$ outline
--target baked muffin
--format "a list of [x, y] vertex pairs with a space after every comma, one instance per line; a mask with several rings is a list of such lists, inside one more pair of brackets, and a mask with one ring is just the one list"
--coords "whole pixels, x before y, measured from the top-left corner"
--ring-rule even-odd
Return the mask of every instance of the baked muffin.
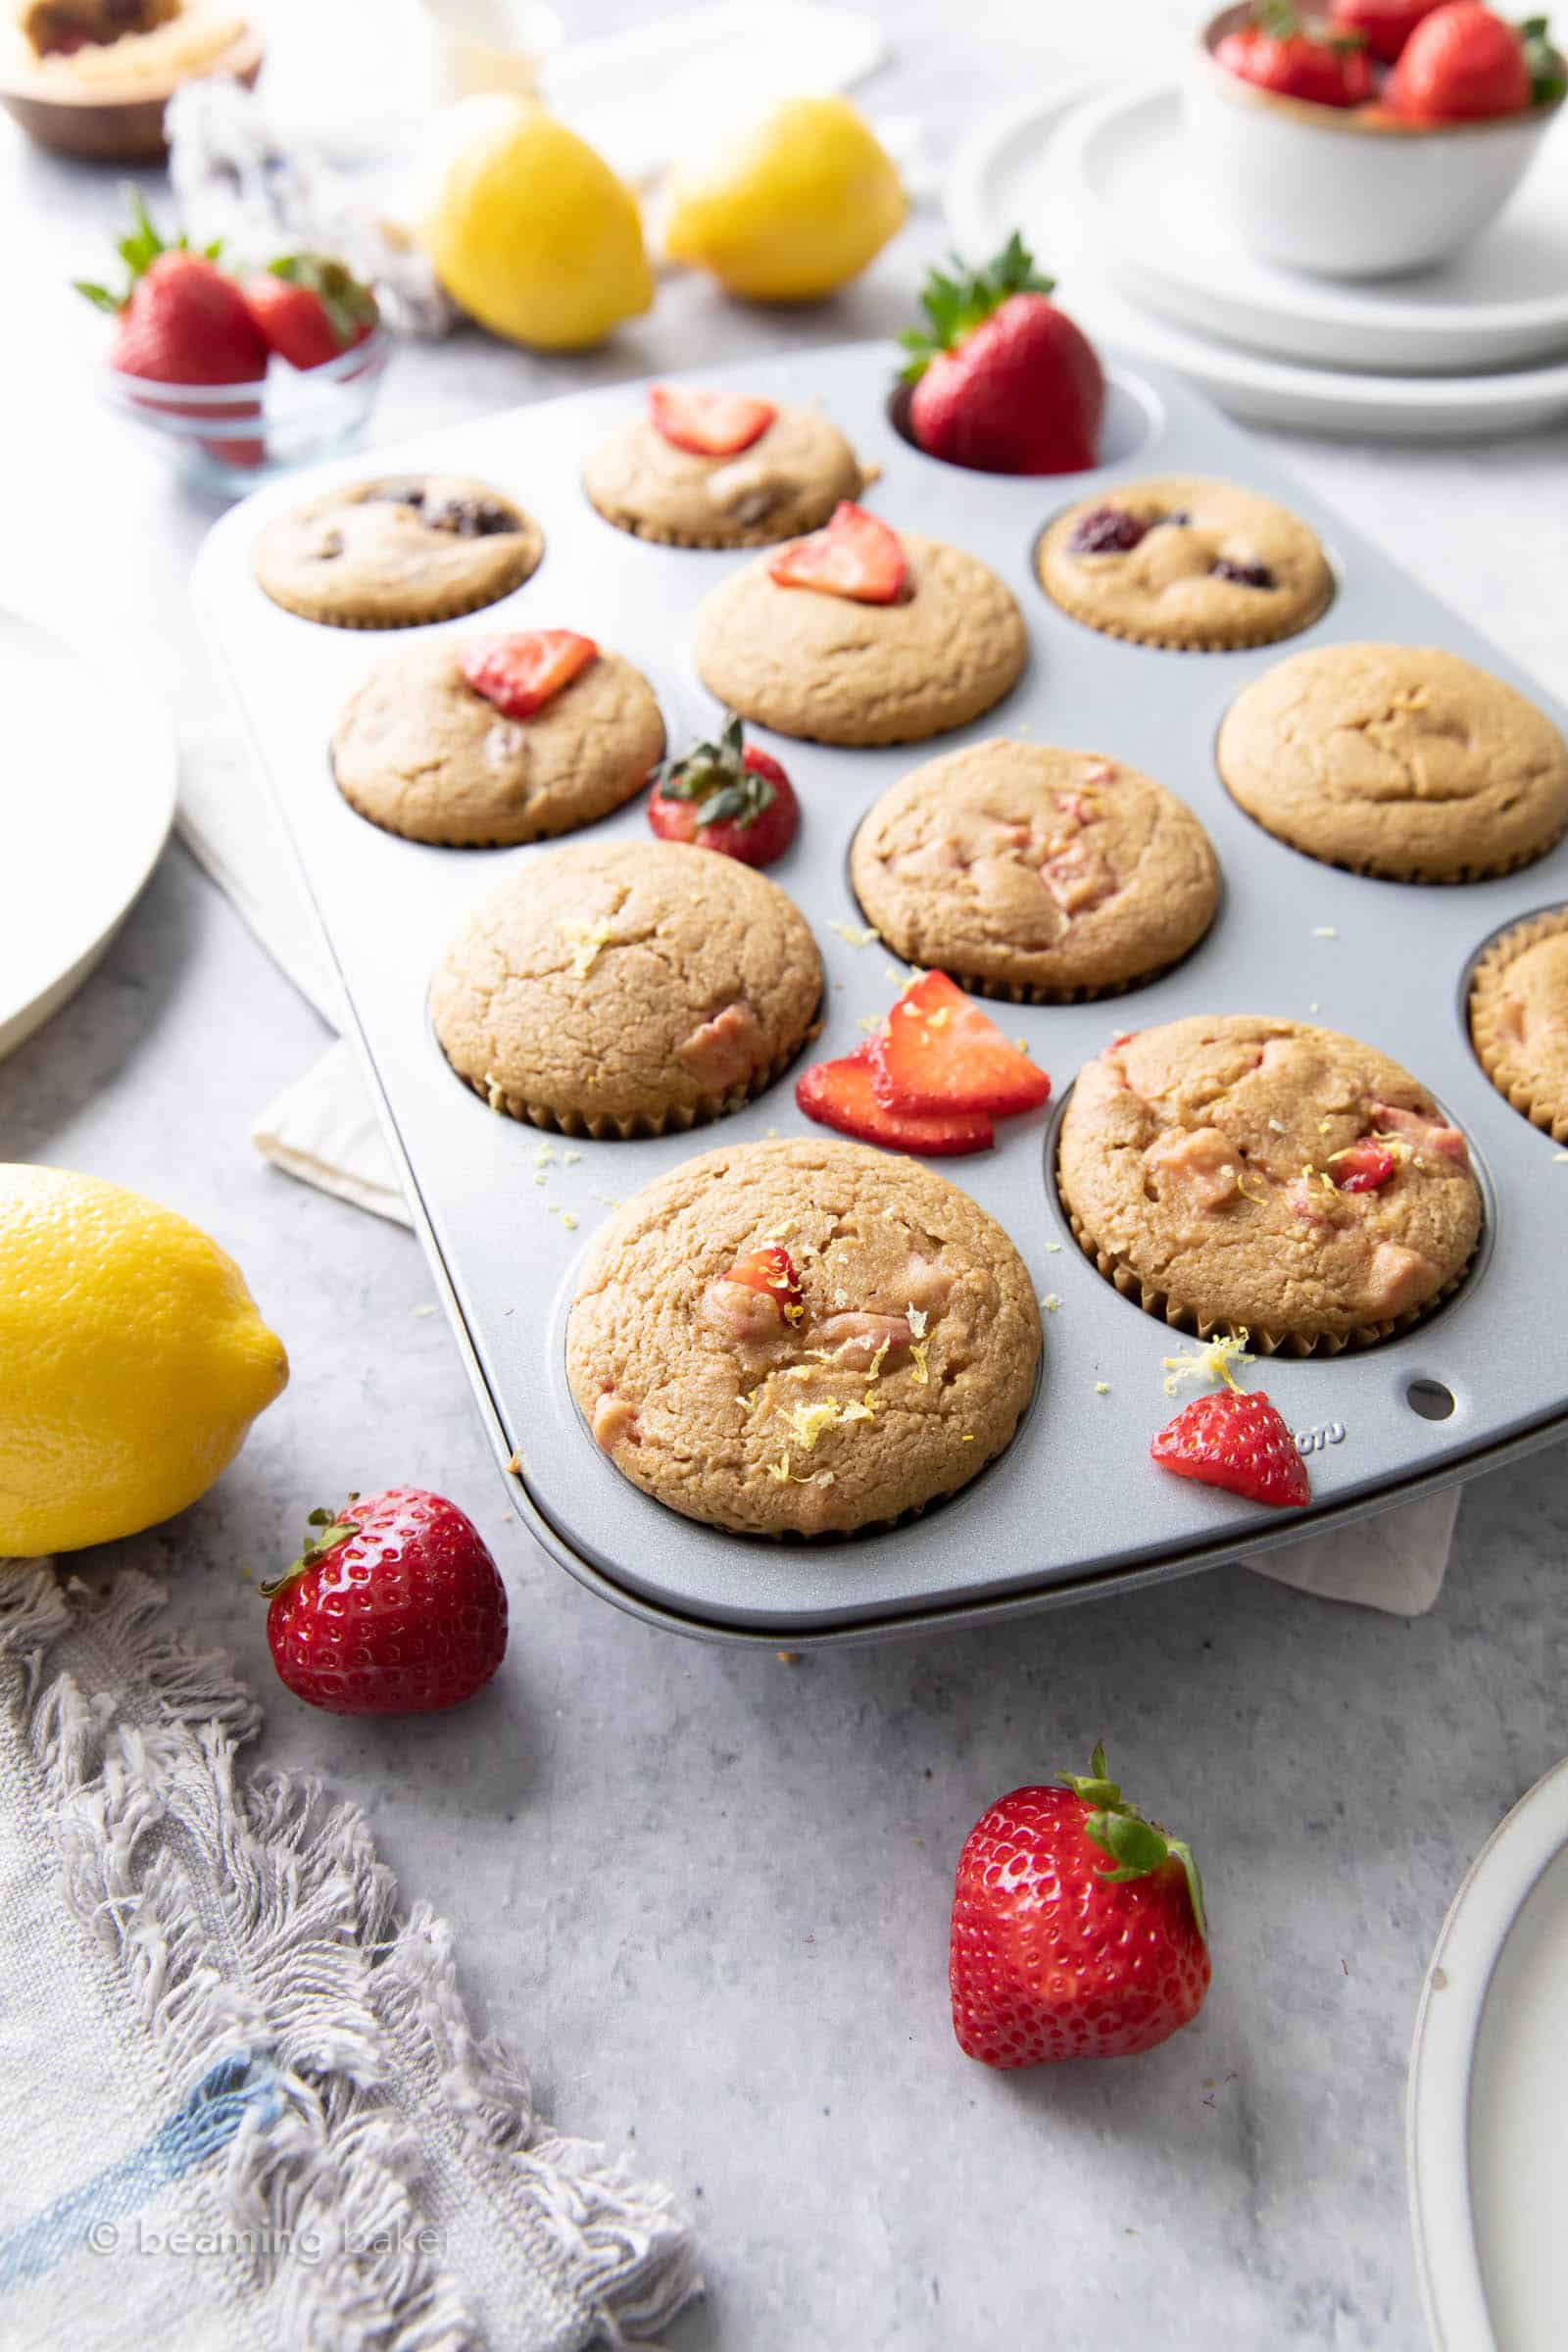
[[1292, 1021], [1249, 1016], [1195, 1016], [1119, 1039], [1079, 1073], [1060, 1130], [1058, 1188], [1076, 1237], [1102, 1272], [1149, 1312], [1205, 1337], [1217, 1330], [1249, 1333], [1255, 1348], [1300, 1353], [1373, 1342], [1415, 1322], [1459, 1282], [1480, 1238], [1483, 1205], [1464, 1141], [1418, 1083], [1391, 1059], [1350, 1038]]
[[[826, 418], [810, 408], [707, 397], [718, 407], [752, 412], [760, 428], [738, 448], [707, 450], [679, 443], [661, 427], [658, 397], [644, 413], [627, 417], [588, 461], [583, 477], [586, 494], [606, 520], [638, 537], [682, 548], [747, 548], [785, 540], [823, 524], [841, 501], [857, 499], [865, 483], [862, 469], [847, 439]], [[721, 429], [691, 438], [734, 440], [737, 434]]]
[[1206, 933], [1218, 906], [1219, 868], [1203, 828], [1185, 805], [1137, 770], [1097, 755], [994, 739], [932, 760], [892, 787], [874, 804], [852, 845], [851, 877], [862, 909], [888, 946], [908, 962], [945, 971], [969, 989], [1017, 1001], [1061, 1002], [1135, 986], [1172, 965]]
[[624, 1476], [675, 1511], [741, 1533], [761, 1536], [844, 1534], [896, 1520], [960, 1488], [1006, 1446], [1032, 1394], [1042, 1342], [1031, 1279], [1006, 1234], [965, 1194], [927, 1168], [853, 1144], [816, 1140], [736, 1146], [691, 1160], [633, 1197], [597, 1237], [568, 1323], [566, 1363], [572, 1392], [595, 1440]]
[[1224, 480], [1174, 476], [1116, 484], [1077, 502], [1048, 527], [1037, 548], [1037, 571], [1046, 592], [1069, 615], [1112, 637], [1182, 651], [1222, 651], [1265, 644], [1297, 633], [1318, 618], [1333, 599], [1334, 577], [1316, 536], [1304, 522], [1274, 502]]
[[1515, 1108], [1560, 1143], [1568, 1142], [1568, 908], [1558, 908], [1512, 927], [1491, 946], [1479, 962], [1473, 979], [1469, 1007], [1471, 1035], [1478, 1056], [1495, 1088]]
[[465, 924], [434, 977], [429, 1002], [436, 1034], [454, 1069], [498, 1111], [568, 1134], [619, 1139], [686, 1129], [737, 1107], [780, 1075], [814, 1031], [822, 985], [820, 960], [810, 930], [791, 900], [766, 877], [715, 852], [670, 843], [618, 841], [577, 845], [517, 863]]
[[810, 586], [783, 584], [773, 573], [780, 558], [766, 558], [729, 576], [708, 596], [698, 614], [694, 648], [698, 670], [710, 691], [739, 714], [786, 735], [858, 748], [920, 740], [967, 723], [997, 704], [1018, 679], [1027, 660], [1027, 635], [1015, 599], [1000, 578], [976, 558], [949, 544], [899, 533], [906, 577], [893, 601], [870, 602]]
[[309, 620], [355, 629], [398, 628], [453, 617], [498, 601], [532, 575], [544, 551], [539, 526], [517, 507], [482, 483], [461, 476], [406, 475], [353, 484], [324, 493], [269, 523], [257, 539], [253, 564], [260, 586], [273, 602]]
[[1458, 883], [1511, 870], [1544, 855], [1568, 828], [1568, 748], [1552, 723], [1521, 694], [1468, 662], [1435, 648], [1348, 643], [1311, 649], [1283, 661], [1244, 689], [1226, 713], [1216, 746], [1219, 771], [1234, 800], [1275, 837], [1325, 862], [1402, 882]]
[[348, 701], [331, 739], [333, 773], [346, 801], [370, 821], [409, 839], [445, 846], [514, 845], [564, 834], [603, 817], [641, 791], [664, 750], [664, 728], [654, 693], [640, 672], [621, 658], [603, 651], [538, 710], [516, 718], [471, 685], [465, 669], [466, 645], [447, 639], [403, 650], [373, 670]]

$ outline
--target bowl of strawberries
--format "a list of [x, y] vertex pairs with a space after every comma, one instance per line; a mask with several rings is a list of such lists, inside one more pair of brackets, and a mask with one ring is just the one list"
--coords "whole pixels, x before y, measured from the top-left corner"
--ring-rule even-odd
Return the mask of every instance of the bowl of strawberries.
[[1247, 0], [1214, 16], [1201, 34], [1185, 85], [1185, 114], [1195, 163], [1254, 254], [1312, 275], [1357, 280], [1412, 271], [1444, 262], [1475, 239], [1506, 205], [1562, 108], [1568, 77], [1544, 17], [1513, 23], [1477, 0], [1316, 0], [1311, 12], [1288, 0]]
[[167, 243], [136, 195], [131, 230], [117, 246], [128, 277], [119, 290], [80, 280], [76, 289], [114, 321], [101, 381], [102, 394], [117, 411], [167, 440], [195, 479], [226, 494], [243, 494], [270, 473], [344, 451], [364, 434], [390, 353], [373, 295], [336, 259], [308, 253], [280, 256], [264, 269], [239, 277], [224, 269], [218, 247], [195, 251], [182, 238]]

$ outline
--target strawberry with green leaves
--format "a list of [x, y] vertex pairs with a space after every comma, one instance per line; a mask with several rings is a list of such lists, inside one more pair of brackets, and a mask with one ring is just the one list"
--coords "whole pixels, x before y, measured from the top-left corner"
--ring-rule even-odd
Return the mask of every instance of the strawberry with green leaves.
[[1032, 258], [1016, 232], [987, 268], [972, 271], [956, 259], [950, 271], [933, 271], [921, 300], [927, 322], [900, 338], [910, 357], [904, 375], [910, 384], [909, 428], [918, 446], [929, 455], [972, 469], [1023, 475], [1047, 475], [1087, 469], [1097, 465], [1105, 395], [1103, 374], [1093, 347], [1070, 318], [1049, 300], [1055, 281], [1036, 271]]
[[132, 195], [133, 226], [116, 247], [129, 273], [125, 289], [118, 293], [92, 281], [75, 280], [76, 290], [117, 320], [109, 364], [121, 372], [169, 385], [221, 385], [258, 380], [266, 373], [269, 347], [238, 287], [218, 266], [219, 244], [194, 252], [182, 236], [171, 246], [161, 237], [138, 191]]
[[1214, 61], [1228, 73], [1272, 94], [1337, 109], [1347, 109], [1363, 104], [1373, 96], [1373, 79], [1366, 39], [1360, 28], [1298, 14], [1289, 0], [1255, 0], [1249, 21], [1226, 33], [1214, 46]]
[[374, 295], [339, 261], [310, 252], [280, 257], [247, 282], [245, 303], [270, 350], [297, 370], [308, 370], [327, 363], [366, 340], [377, 326], [379, 315]]
[[764, 867], [784, 854], [799, 827], [799, 803], [784, 767], [769, 755], [746, 744], [741, 719], [731, 714], [717, 742], [702, 742], [677, 759], [666, 760], [658, 769], [648, 810], [650, 825], [660, 839], [696, 844], [755, 867]]
[[1164, 2042], [1199, 2014], [1212, 1978], [1200, 1872], [1189, 1845], [1149, 1821], [1108, 1777], [1103, 1747], [1096, 1746], [1088, 1776], [1060, 1774], [1057, 1785], [1020, 1788], [990, 1806], [968, 1835], [957, 1865], [950, 1936], [950, 1984], [955, 2034], [964, 2054], [995, 2069], [1014, 2069], [1072, 2059], [1136, 2055]]

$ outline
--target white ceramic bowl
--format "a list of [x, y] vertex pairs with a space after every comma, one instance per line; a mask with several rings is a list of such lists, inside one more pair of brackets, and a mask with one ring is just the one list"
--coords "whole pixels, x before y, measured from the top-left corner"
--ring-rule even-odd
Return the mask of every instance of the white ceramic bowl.
[[1481, 234], [1507, 202], [1562, 108], [1562, 102], [1496, 120], [1432, 126], [1403, 123], [1383, 111], [1343, 110], [1272, 94], [1245, 81], [1214, 62], [1215, 43], [1249, 20], [1248, 6], [1226, 8], [1205, 26], [1184, 80], [1184, 113], [1194, 165], [1250, 251], [1269, 261], [1314, 275], [1346, 279], [1377, 277], [1417, 270], [1447, 259]]

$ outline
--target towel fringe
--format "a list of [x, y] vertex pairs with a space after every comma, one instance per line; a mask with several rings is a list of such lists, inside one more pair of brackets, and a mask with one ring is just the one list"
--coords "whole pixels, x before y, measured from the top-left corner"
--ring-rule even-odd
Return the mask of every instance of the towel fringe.
[[[160, 1587], [127, 1570], [102, 1598], [42, 1563], [0, 1564], [0, 1688], [25, 1737], [59, 1838], [67, 1900], [134, 1997], [176, 2099], [222, 2058], [247, 2059], [266, 2086], [224, 2157], [223, 2189], [239, 2258], [275, 2312], [282, 2339], [349, 2352], [482, 2352], [486, 2330], [418, 2202], [427, 2153], [443, 2158], [557, 2300], [582, 2312], [583, 2341], [623, 2347], [656, 2339], [701, 2287], [690, 2232], [665, 2189], [641, 2182], [593, 2144], [554, 2134], [535, 2115], [528, 2079], [498, 2044], [475, 2035], [460, 1991], [450, 1928], [421, 1900], [405, 1911], [361, 1812], [310, 1781], [268, 1771], [236, 1775], [235, 1743], [255, 1734], [261, 1710], [226, 1659], [167, 1629]], [[50, 1652], [69, 1638], [72, 1666], [52, 1665]]]

